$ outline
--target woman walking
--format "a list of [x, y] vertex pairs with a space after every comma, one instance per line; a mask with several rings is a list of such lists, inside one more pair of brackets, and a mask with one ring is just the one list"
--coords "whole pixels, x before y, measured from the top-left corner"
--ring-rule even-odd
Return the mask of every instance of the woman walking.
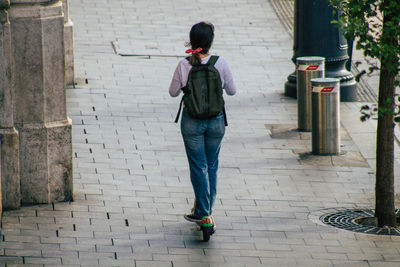
[[[185, 219], [199, 224], [203, 232], [203, 240], [208, 242], [210, 235], [214, 234], [214, 221], [212, 215], [212, 209], [216, 198], [217, 186], [218, 159], [222, 140], [225, 132], [226, 116], [223, 108], [222, 87], [228, 95], [235, 95], [236, 89], [231, 72], [225, 60], [221, 57], [211, 56], [209, 52], [214, 38], [214, 26], [207, 22], [201, 22], [192, 26], [190, 33], [190, 42], [191, 48], [186, 51], [190, 56], [180, 61], [177, 66], [168, 91], [172, 97], [177, 97], [183, 90], [185, 107], [183, 109], [181, 123], [181, 131], [189, 164], [191, 181], [195, 196], [195, 203], [191, 213], [184, 215]], [[205, 106], [204, 112], [199, 114], [199, 106]], [[214, 115], [211, 110], [216, 110]], [[188, 100], [191, 96], [193, 100]], [[197, 102], [192, 105], [193, 101]]]

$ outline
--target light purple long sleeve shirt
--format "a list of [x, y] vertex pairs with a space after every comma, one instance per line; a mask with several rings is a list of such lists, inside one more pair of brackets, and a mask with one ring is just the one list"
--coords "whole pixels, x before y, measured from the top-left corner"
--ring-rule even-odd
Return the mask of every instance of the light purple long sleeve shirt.
[[[189, 63], [187, 59], [182, 59], [178, 64], [175, 70], [169, 89], [169, 94], [173, 97], [177, 97], [180, 93], [182, 87], [186, 86], [187, 81], [190, 70], [192, 67]], [[234, 95], [237, 90], [233, 80], [232, 74], [227, 63], [223, 58], [219, 57], [217, 61], [214, 66], [218, 71], [221, 78], [222, 86], [225, 90], [228, 95]], [[202, 64], [206, 64], [212, 55], [202, 58]]]

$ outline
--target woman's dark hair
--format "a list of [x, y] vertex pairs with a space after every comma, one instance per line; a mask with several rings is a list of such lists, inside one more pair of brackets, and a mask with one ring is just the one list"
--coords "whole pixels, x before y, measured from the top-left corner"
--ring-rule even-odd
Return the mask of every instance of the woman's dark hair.
[[[200, 22], [192, 26], [189, 36], [190, 38], [190, 44], [192, 49], [194, 50], [198, 48], [202, 48], [201, 54], [207, 54], [213, 42], [214, 36], [214, 25], [208, 22]], [[200, 54], [192, 54], [189, 59], [189, 63], [193, 66], [200, 65], [201, 63], [201, 59], [199, 55]]]

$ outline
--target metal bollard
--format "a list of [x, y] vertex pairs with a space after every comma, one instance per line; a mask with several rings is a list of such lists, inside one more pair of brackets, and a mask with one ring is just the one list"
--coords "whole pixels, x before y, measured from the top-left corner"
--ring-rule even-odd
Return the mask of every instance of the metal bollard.
[[305, 131], [312, 131], [312, 117], [311, 90], [311, 82], [310, 82], [312, 78], [323, 78], [325, 70], [325, 58], [321, 57], [300, 57], [296, 59], [297, 63], [296, 73], [297, 79], [297, 98], [298, 120], [298, 130]]
[[335, 78], [318, 78], [311, 80], [312, 88], [312, 153], [321, 155], [340, 154], [340, 80]]

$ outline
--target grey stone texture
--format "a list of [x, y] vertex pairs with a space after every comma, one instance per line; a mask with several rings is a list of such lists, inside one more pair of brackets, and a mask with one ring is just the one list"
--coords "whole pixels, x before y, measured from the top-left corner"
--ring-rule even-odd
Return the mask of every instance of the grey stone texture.
[[64, 51], [65, 57], [65, 81], [66, 85], [70, 86], [75, 84], [74, 65], [74, 40], [73, 38], [74, 34], [73, 30], [74, 26], [72, 21], [70, 20], [65, 23], [64, 28], [64, 43], [65, 53]]
[[[13, 106], [14, 92], [12, 89], [12, 84], [11, 45], [11, 39], [10, 24], [8, 18], [8, 14], [5, 9], [0, 9], [0, 62], [0, 143], [0, 152], [1, 156], [0, 165], [2, 166], [0, 174], [1, 180], [1, 189], [2, 207], [7, 209], [10, 208], [18, 208], [20, 205], [20, 187], [19, 164], [19, 146], [18, 131], [14, 128], [13, 111]], [[9, 2], [3, 1], [0, 5], [2, 8], [6, 8], [9, 6]]]
[[64, 19], [64, 45], [65, 53], [64, 51], [65, 59], [65, 82], [67, 86], [73, 86], [75, 81], [74, 72], [74, 37], [73, 28], [74, 26], [72, 21], [69, 16], [69, 1], [67, 0], [62, 0]]
[[[368, 235], [344, 231], [323, 225], [310, 219], [311, 215], [333, 208], [372, 208], [374, 201], [374, 134], [376, 127], [373, 121], [359, 122], [359, 108], [362, 103], [342, 103], [342, 148], [344, 152], [358, 153], [360, 165], [343, 160], [337, 163], [335, 158], [313, 157], [309, 164], [299, 154], [311, 151], [310, 135], [286, 134], [291, 127], [280, 130], [265, 125], [296, 125], [296, 100], [282, 96], [287, 74], [291, 70], [292, 40], [266, 0], [206, 0], [198, 1], [170, 0], [97, 0], [93, 1], [70, 1], [70, 15], [75, 24], [75, 63], [78, 85], [67, 90], [67, 110], [72, 122], [74, 193], [74, 202], [27, 206], [17, 210], [4, 212], [0, 264], [43, 266], [219, 266], [397, 266], [400, 258], [398, 237]], [[204, 243], [196, 225], [185, 221], [182, 215], [192, 209], [193, 195], [179, 125], [173, 123], [180, 99], [169, 97], [167, 89], [178, 59], [183, 58], [190, 25], [200, 20], [210, 20], [216, 25], [216, 39], [212, 50], [225, 58], [230, 65], [239, 90], [235, 97], [226, 97], [229, 125], [222, 145], [217, 198], [214, 211], [217, 230], [208, 243]], [[176, 55], [180, 57], [121, 57], [114, 53], [110, 41], [117, 41], [124, 52], [157, 55]], [[398, 174], [399, 149], [396, 147], [396, 169]], [[44, 132], [46, 128], [32, 128]]]
[[20, 177], [19, 158], [19, 137], [18, 133], [14, 127], [5, 129], [4, 128], [0, 129], [1, 145], [0, 150], [1, 156], [1, 160], [0, 165], [2, 166], [0, 174], [1, 174], [1, 184], [2, 204], [4, 209], [16, 209], [20, 207], [21, 203]]
[[2, 2], [1, 18], [0, 55], [1, 59], [0, 90], [0, 133], [2, 137], [1, 151], [2, 155], [2, 201], [5, 209], [13, 209], [17, 208], [23, 203], [33, 204], [72, 200], [72, 140], [71, 121], [67, 118], [66, 107], [64, 31], [64, 21], [62, 1], [11, 1], [11, 5]]
[[10, 10], [10, 16], [13, 56], [13, 64], [15, 100], [14, 108], [15, 114], [15, 119], [14, 123], [20, 134], [20, 166], [22, 203], [49, 203], [55, 201], [67, 201], [72, 199], [72, 159], [71, 124], [67, 118], [66, 109], [64, 43], [64, 20], [61, 0], [41, 5], [14, 5], [13, 1]]
[[5, 18], [0, 25], [0, 56], [2, 64], [0, 66], [0, 82], [2, 86], [0, 88], [0, 128], [10, 128], [14, 127], [13, 120], [13, 106], [12, 101], [13, 97], [12, 95], [13, 93], [11, 85], [12, 80], [11, 75], [11, 46], [10, 25], [8, 21], [8, 16], [5, 10], [0, 10], [0, 11]]
[[21, 147], [20, 151], [21, 165], [21, 191], [23, 203], [49, 203], [57, 201], [67, 201], [72, 200], [72, 161], [71, 124], [68, 120], [63, 122], [48, 124], [24, 124], [24, 127], [19, 129]]
[[66, 116], [64, 74], [64, 61], [63, 28], [64, 28], [61, 2], [48, 6], [11, 6], [10, 13], [11, 30], [13, 51], [13, 72], [15, 75], [15, 82], [14, 89], [16, 94], [15, 113], [15, 124], [20, 125], [34, 123], [44, 123], [65, 120]]

